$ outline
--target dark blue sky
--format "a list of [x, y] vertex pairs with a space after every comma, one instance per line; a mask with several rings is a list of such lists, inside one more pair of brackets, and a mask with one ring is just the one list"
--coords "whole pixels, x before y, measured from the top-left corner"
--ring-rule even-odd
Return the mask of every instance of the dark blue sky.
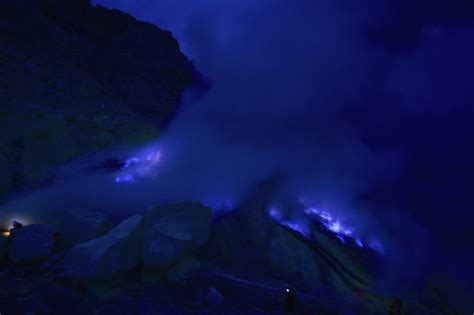
[[280, 184], [285, 194], [309, 196], [322, 205], [336, 209], [368, 235], [377, 234], [390, 244], [395, 264], [412, 265], [412, 273], [431, 267], [450, 271], [467, 270], [474, 263], [473, 250], [474, 202], [472, 192], [474, 134], [472, 128], [474, 93], [474, 2], [458, 0], [362, 0], [235, 1], [211, 0], [195, 1], [173, 0], [98, 0], [103, 5], [119, 9], [169, 30], [177, 37], [184, 52], [195, 61], [197, 68], [215, 83], [209, 94], [196, 104], [187, 104], [164, 135], [162, 141], [188, 159], [175, 166], [197, 165], [198, 170], [179, 177], [188, 181], [181, 189], [190, 189], [207, 199], [214, 195], [236, 200], [242, 197], [258, 182], [270, 176], [279, 175], [286, 179]]

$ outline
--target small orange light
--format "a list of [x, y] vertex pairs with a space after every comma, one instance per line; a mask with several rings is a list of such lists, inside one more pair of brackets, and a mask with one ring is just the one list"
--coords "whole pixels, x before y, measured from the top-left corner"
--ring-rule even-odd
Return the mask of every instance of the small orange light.
[[9, 232], [11, 231], [2, 231], [1, 233], [3, 237], [9, 237], [11, 233]]

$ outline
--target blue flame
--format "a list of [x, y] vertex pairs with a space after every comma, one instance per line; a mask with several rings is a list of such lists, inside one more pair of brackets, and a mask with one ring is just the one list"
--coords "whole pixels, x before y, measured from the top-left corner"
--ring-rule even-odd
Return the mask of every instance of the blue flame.
[[276, 207], [271, 207], [268, 212], [270, 216], [280, 224], [287, 227], [292, 230], [296, 231], [303, 235], [307, 237], [311, 234], [310, 233], [308, 227], [304, 225], [306, 224], [289, 221], [291, 220], [284, 219], [279, 211]]
[[135, 178], [130, 174], [127, 174], [122, 176], [118, 176], [115, 178], [115, 182], [118, 183], [131, 183], [135, 182]]
[[129, 168], [131, 165], [136, 164], [140, 162], [140, 158], [136, 157], [131, 157], [133, 158], [130, 158], [126, 160], [125, 161], [124, 166], [121, 168], [124, 169]]
[[381, 254], [385, 253], [382, 245], [379, 241], [375, 240], [373, 240], [369, 242], [369, 247], [375, 251]]
[[336, 218], [331, 214], [327, 211], [318, 209], [313, 207], [304, 209], [306, 213], [310, 216], [314, 216], [318, 217], [322, 224], [330, 231], [338, 235], [345, 237], [352, 237], [354, 229], [346, 226], [340, 220]]
[[[346, 225], [342, 220], [336, 217], [327, 210], [321, 210], [314, 207], [307, 207], [304, 212], [310, 216], [317, 217], [326, 229], [335, 234], [340, 241], [345, 244], [350, 238], [359, 248], [365, 248], [367, 244], [363, 242], [359, 236], [355, 235], [355, 229]], [[383, 246], [379, 241], [373, 240], [369, 242], [368, 247], [377, 252], [383, 255]]]
[[[344, 244], [354, 243], [358, 248], [369, 248], [383, 255], [384, 251], [382, 244], [378, 240], [363, 241], [360, 235], [355, 232], [355, 228], [348, 226], [346, 222], [336, 216], [332, 213], [326, 210], [322, 210], [314, 207], [305, 207], [304, 211], [309, 217], [318, 219], [317, 220], [322, 224], [324, 228], [333, 233], [340, 242]], [[304, 224], [291, 221], [283, 218], [281, 214], [276, 207], [270, 207], [269, 212], [270, 216], [283, 225], [304, 235], [308, 235], [310, 233], [308, 229]]]
[[149, 177], [154, 178], [156, 175], [156, 171], [160, 161], [162, 157], [161, 150], [157, 149], [149, 149], [139, 155], [131, 157], [125, 160], [120, 172], [115, 178], [115, 183], [134, 183], [138, 179], [144, 177]]

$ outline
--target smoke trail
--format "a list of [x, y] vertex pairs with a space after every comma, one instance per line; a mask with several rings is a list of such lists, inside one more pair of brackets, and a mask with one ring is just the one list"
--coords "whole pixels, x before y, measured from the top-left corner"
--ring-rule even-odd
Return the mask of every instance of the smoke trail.
[[[197, 4], [163, 1], [158, 4], [149, 2], [105, 1], [99, 2], [124, 8], [138, 17], [172, 29], [182, 44], [183, 50], [193, 57], [198, 68], [215, 82], [209, 93], [197, 102], [187, 104], [158, 140], [139, 148], [113, 148], [63, 167], [54, 186], [15, 198], [3, 208], [4, 213], [24, 212], [31, 216], [47, 216], [74, 207], [94, 208], [118, 216], [141, 212], [150, 204], [182, 199], [203, 201], [217, 209], [234, 207], [251, 193], [258, 183], [277, 174], [281, 177], [276, 198], [291, 203], [303, 199], [309, 202], [306, 209], [321, 209], [314, 213], [326, 222], [328, 229], [338, 232], [349, 230], [364, 247], [374, 241], [380, 242], [394, 273], [403, 281], [412, 280], [430, 258], [429, 236], [404, 209], [394, 209], [379, 203], [364, 200], [364, 196], [370, 196], [377, 185], [392, 183], [403, 168], [403, 153], [397, 148], [375, 150], [367, 144], [360, 131], [343, 114], [363, 102], [369, 118], [385, 116], [402, 108], [402, 115], [412, 115], [413, 109], [405, 104], [388, 111], [392, 95], [409, 75], [410, 61], [399, 57], [401, 51], [406, 52], [414, 48], [407, 43], [422, 35], [420, 25], [409, 24], [395, 43], [379, 42], [380, 36], [374, 29], [395, 29], [402, 24], [396, 19], [387, 19], [388, 12], [403, 12], [408, 2], [372, 1], [358, 5], [344, 1], [249, 1], [204, 1]], [[113, 172], [102, 172], [90, 169], [108, 159], [121, 159], [120, 168]], [[290, 218], [299, 217], [304, 210], [290, 212]], [[423, 21], [430, 21], [435, 13], [426, 12]], [[407, 102], [413, 103], [417, 93], [412, 93]], [[409, 256], [414, 249], [419, 257]], [[406, 278], [399, 275], [406, 270]]]

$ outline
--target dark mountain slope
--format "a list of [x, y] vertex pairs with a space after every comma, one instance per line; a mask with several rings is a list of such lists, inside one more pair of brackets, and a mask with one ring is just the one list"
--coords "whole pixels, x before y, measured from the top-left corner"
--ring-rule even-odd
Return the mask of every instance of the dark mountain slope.
[[191, 62], [181, 53], [177, 42], [170, 33], [150, 24], [138, 21], [126, 14], [99, 6], [93, 8], [87, 0], [52, 1], [48, 0], [0, 1], [0, 173], [0, 195], [14, 188], [40, 181], [48, 177], [50, 166], [112, 144], [149, 139], [172, 118], [177, 109], [180, 97], [186, 88], [203, 82]]

